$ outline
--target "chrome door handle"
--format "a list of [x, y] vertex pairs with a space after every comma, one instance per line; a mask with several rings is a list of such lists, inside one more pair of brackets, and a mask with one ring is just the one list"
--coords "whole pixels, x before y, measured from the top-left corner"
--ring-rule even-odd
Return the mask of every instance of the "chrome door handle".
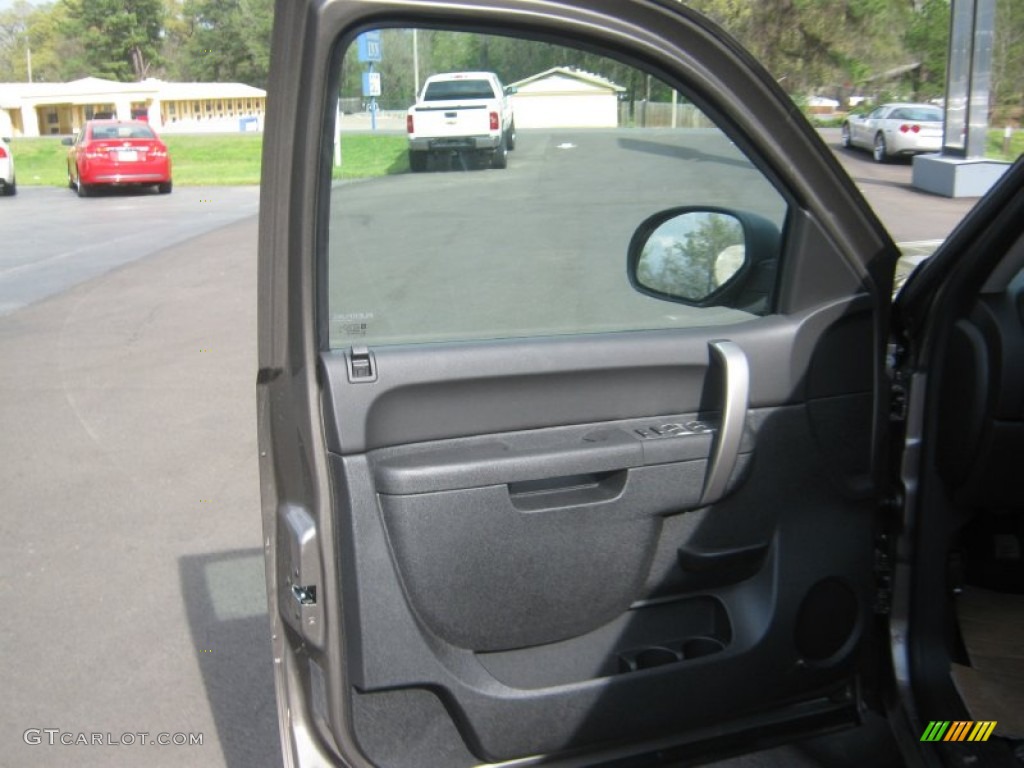
[[739, 345], [729, 340], [717, 340], [709, 342], [712, 360], [721, 365], [723, 370], [723, 407], [720, 425], [715, 436], [705, 480], [700, 506], [705, 506], [716, 502], [723, 496], [736, 464], [744, 431], [749, 402], [750, 373], [747, 357]]

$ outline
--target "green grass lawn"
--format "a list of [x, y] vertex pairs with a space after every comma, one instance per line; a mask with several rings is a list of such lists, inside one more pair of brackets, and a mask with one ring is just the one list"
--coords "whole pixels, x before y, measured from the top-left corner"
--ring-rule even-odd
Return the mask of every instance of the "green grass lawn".
[[60, 143], [60, 138], [14, 139], [11, 146], [15, 160], [16, 177], [19, 186], [39, 185], [44, 186], [64, 186], [67, 182], [67, 176], [65, 156], [67, 148]]
[[334, 167], [332, 174], [334, 179], [365, 178], [403, 173], [409, 171], [408, 156], [408, 138], [403, 134], [385, 134], [373, 135], [359, 134], [355, 135], [342, 136], [341, 145], [341, 167]]
[[162, 137], [167, 147], [172, 160], [172, 173], [175, 184], [184, 186], [199, 185], [247, 185], [258, 184], [260, 175], [262, 134], [239, 134], [235, 135], [170, 135]]
[[[162, 137], [168, 147], [173, 162], [173, 177], [176, 185], [252, 185], [260, 182], [262, 135], [254, 134], [232, 135], [171, 135]], [[342, 166], [333, 169], [333, 178], [342, 179], [373, 177], [406, 172], [408, 168], [406, 136], [393, 134], [359, 135], [342, 136]], [[67, 147], [61, 144], [59, 138], [14, 139], [12, 146], [19, 185], [64, 186], [67, 182], [66, 161]]]
[[1010, 152], [1004, 155], [1003, 148], [1004, 144], [1003, 129], [989, 130], [987, 137], [986, 156], [990, 158], [1002, 160], [1013, 161], [1024, 153], [1024, 130], [1018, 130], [1013, 132], [1010, 144]]
[[[172, 158], [175, 185], [250, 185], [259, 183], [261, 158], [262, 134], [233, 134], [229, 135], [172, 135], [164, 137]], [[408, 172], [407, 138], [400, 134], [355, 134], [342, 137], [342, 165], [331, 170], [334, 179], [345, 179], [375, 177]], [[66, 184], [66, 147], [61, 144], [59, 138], [46, 137], [34, 139], [15, 139], [13, 145], [19, 185], [62, 186]], [[1016, 131], [1012, 136], [1010, 155], [1004, 155], [1002, 129], [989, 131], [987, 156], [995, 159], [1012, 160], [1024, 153], [1024, 131]]]

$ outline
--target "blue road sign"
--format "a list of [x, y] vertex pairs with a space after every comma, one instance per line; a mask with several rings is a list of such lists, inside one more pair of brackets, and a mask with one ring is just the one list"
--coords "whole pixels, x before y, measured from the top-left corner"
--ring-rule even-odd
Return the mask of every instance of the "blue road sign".
[[363, 63], [374, 62], [378, 62], [382, 60], [381, 32], [378, 30], [364, 33], [358, 36], [357, 40], [358, 56], [358, 60]]

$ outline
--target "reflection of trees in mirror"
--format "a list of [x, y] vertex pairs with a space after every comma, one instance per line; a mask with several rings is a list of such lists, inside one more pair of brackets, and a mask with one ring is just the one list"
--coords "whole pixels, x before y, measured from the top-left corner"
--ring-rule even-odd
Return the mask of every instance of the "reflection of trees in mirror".
[[741, 223], [733, 217], [724, 214], [695, 212], [673, 218], [659, 226], [650, 237], [640, 258], [637, 275], [640, 283], [659, 292], [694, 301], [704, 300], [734, 276], [742, 265], [744, 254], [744, 235]]

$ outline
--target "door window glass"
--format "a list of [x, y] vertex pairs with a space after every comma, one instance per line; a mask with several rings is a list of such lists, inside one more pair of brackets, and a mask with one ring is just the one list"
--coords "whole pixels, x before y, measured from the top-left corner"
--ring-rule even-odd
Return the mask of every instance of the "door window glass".
[[[637, 228], [659, 211], [689, 207], [739, 211], [769, 220], [781, 233], [787, 214], [786, 199], [716, 124], [686, 97], [650, 75], [621, 62], [561, 46], [504, 37], [435, 30], [386, 29], [380, 32], [379, 61], [360, 61], [360, 46], [354, 42], [343, 58], [338, 95], [342, 104], [361, 103], [363, 111], [338, 113], [333, 161], [327, 240], [327, 306], [330, 347], [560, 335], [725, 324], [750, 320], [752, 311], [708, 302], [695, 306], [652, 297], [632, 288], [627, 273], [627, 251]], [[488, 82], [480, 75], [491, 72], [498, 76], [497, 98], [490, 87], [472, 90], [457, 84]], [[426, 83], [427, 101], [410, 112]], [[770, 300], [754, 313], [768, 312]], [[737, 281], [745, 277], [736, 262]]]

